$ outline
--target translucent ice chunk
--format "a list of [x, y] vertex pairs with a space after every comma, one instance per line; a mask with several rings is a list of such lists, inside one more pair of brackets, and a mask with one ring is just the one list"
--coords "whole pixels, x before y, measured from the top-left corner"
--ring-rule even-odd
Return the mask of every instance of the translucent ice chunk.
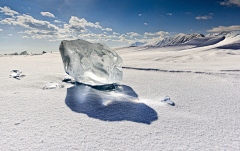
[[94, 44], [83, 40], [77, 39], [79, 40], [69, 40], [71, 41], [63, 40], [61, 43], [59, 48], [62, 58], [64, 66], [65, 72], [71, 76], [74, 77], [76, 81], [82, 83], [90, 85], [102, 85], [115, 83], [121, 81], [123, 76], [122, 69], [122, 59], [116, 52], [112, 50], [106, 45], [102, 43], [98, 43]]
[[21, 77], [20, 76], [21, 73], [23, 73], [18, 70], [12, 70], [10, 76], [10, 77], [15, 78]]
[[168, 96], [167, 96], [162, 100], [160, 101], [163, 102], [164, 102], [169, 104], [173, 106], [175, 105], [175, 103], [171, 101], [170, 97]]

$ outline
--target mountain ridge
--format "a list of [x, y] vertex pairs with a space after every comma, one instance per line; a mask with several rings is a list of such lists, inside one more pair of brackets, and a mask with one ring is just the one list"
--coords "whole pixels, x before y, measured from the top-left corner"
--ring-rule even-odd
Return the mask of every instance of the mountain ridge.
[[226, 37], [230, 36], [239, 35], [240, 32], [238, 31], [221, 31], [223, 32], [213, 33], [208, 34], [205, 36], [202, 34], [193, 33], [191, 34], [187, 34], [181, 33], [172, 37], [167, 37], [161, 40], [157, 40], [149, 42], [143, 43], [145, 42], [136, 42], [131, 45], [132, 46], [149, 46], [147, 45], [156, 46], [168, 46], [172, 45], [181, 44], [187, 43], [192, 40], [195, 39], [206, 37], [206, 38], [209, 37], [209, 38], [213, 37], [217, 37], [222, 36], [223, 38]]

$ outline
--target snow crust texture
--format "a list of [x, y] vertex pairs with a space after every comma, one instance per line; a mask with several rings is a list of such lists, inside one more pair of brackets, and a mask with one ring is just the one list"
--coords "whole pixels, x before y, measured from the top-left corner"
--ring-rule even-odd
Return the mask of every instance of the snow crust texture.
[[123, 76], [122, 69], [122, 59], [116, 52], [112, 50], [106, 45], [102, 43], [93, 44], [89, 42], [83, 40], [77, 39], [79, 40], [66, 41], [68, 40], [63, 40], [60, 45], [59, 50], [60, 50], [64, 66], [65, 72], [71, 76], [75, 78], [76, 81], [82, 83], [90, 85], [102, 85], [115, 83], [121, 81]]

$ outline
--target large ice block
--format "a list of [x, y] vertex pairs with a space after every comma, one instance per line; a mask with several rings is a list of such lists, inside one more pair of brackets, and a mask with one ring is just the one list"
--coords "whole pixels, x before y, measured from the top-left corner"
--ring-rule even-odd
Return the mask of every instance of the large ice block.
[[77, 39], [79, 40], [63, 40], [60, 45], [59, 49], [61, 54], [64, 66], [66, 73], [74, 78], [78, 82], [90, 85], [102, 85], [115, 83], [121, 81], [123, 76], [122, 69], [122, 59], [116, 52], [112, 50], [106, 45], [102, 43], [91, 43], [83, 40]]

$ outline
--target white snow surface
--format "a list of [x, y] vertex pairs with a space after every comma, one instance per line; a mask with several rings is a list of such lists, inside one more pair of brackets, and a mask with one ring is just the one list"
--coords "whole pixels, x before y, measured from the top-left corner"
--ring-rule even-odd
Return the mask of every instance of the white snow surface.
[[[0, 70], [0, 150], [42, 150], [62, 151], [71, 150], [183, 150], [240, 150], [240, 50], [230, 46], [239, 44], [239, 36], [225, 38], [219, 41], [215, 39], [213, 43], [209, 42], [205, 45], [197, 46], [209, 40], [196, 41], [192, 44], [188, 44], [164, 47], [129, 47], [115, 48], [116, 52], [123, 58], [123, 70], [124, 76], [123, 81], [117, 84], [125, 91], [119, 94], [112, 92], [99, 91], [83, 85], [75, 86], [69, 82], [63, 82], [65, 75], [60, 53], [47, 53], [43, 55], [31, 56], [0, 56], [0, 62], [2, 66]], [[21, 70], [25, 76], [20, 79], [9, 78], [10, 70]], [[57, 83], [65, 87], [56, 89], [42, 89], [48, 83]], [[160, 102], [168, 95], [175, 104], [175, 106]]]

